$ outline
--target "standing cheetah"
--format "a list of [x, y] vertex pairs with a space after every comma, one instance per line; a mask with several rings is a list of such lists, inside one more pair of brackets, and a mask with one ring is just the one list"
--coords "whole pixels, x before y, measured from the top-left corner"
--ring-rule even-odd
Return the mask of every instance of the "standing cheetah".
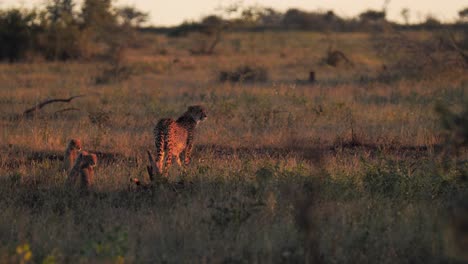
[[75, 162], [75, 160], [80, 152], [82, 147], [81, 142], [79, 139], [71, 139], [69, 142], [65, 151], [64, 162], [64, 169], [68, 172], [70, 171]]
[[[155, 143], [156, 149], [156, 174], [161, 175], [167, 173], [172, 163], [172, 158], [175, 157], [178, 164], [182, 167], [182, 155], [183, 153], [184, 164], [189, 165], [191, 153], [193, 146], [194, 133], [197, 124], [207, 118], [205, 109], [202, 106], [196, 105], [194, 106], [189, 106], [186, 112], [176, 120], [171, 118], [161, 119], [157, 124], [154, 130]], [[164, 166], [164, 160], [166, 157], [165, 164], [165, 169]]]

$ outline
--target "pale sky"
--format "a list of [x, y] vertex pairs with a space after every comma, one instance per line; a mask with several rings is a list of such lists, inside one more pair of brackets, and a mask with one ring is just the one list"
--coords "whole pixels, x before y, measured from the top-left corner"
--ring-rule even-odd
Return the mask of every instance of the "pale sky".
[[[225, 7], [238, 2], [242, 3], [242, 6], [247, 6], [256, 5], [274, 8], [281, 11], [285, 11], [289, 8], [297, 8], [309, 11], [322, 10], [333, 10], [339, 15], [345, 17], [350, 17], [355, 16], [365, 10], [370, 9], [381, 10], [385, 0], [277, 0], [167, 0], [114, 0], [116, 6], [123, 5], [131, 5], [150, 14], [150, 24], [158, 26], [167, 26], [179, 24], [185, 20], [197, 20], [206, 15], [215, 13], [218, 7]], [[419, 22], [425, 20], [426, 16], [429, 14], [443, 21], [455, 21], [458, 16], [458, 11], [468, 6], [468, 0], [391, 0], [387, 8], [389, 20], [398, 21], [403, 21], [400, 13], [403, 8], [410, 8], [410, 22]], [[31, 7], [37, 5], [43, 5], [47, 0], [0, 0], [0, 8], [15, 6]]]

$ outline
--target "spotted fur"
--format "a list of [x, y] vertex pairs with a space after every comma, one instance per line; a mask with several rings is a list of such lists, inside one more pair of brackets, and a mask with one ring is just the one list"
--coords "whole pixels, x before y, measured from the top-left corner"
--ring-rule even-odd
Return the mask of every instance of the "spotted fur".
[[182, 167], [182, 158], [185, 165], [190, 163], [192, 148], [193, 150], [193, 141], [195, 129], [198, 123], [207, 117], [205, 109], [201, 106], [197, 105], [195, 106], [190, 106], [185, 113], [176, 120], [170, 118], [162, 119], [158, 122], [154, 130], [155, 143], [156, 149], [156, 173], [160, 175], [166, 174], [172, 164], [172, 160], [175, 156], [177, 164]]

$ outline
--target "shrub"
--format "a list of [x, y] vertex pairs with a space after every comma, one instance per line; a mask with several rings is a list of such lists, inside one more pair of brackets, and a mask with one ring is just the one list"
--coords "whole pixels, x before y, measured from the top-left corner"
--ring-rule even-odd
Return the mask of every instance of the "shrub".
[[99, 85], [117, 83], [127, 80], [131, 77], [134, 72], [132, 68], [128, 66], [120, 65], [116, 65], [109, 68], [104, 69], [100, 75], [95, 78], [95, 84]]
[[133, 8], [120, 8], [115, 13], [111, 0], [85, 0], [80, 13], [73, 11], [75, 5], [73, 0], [50, 0], [44, 9], [38, 12], [27, 10], [18, 9], [0, 10], [0, 60], [6, 59], [12, 62], [24, 59], [33, 53], [38, 54], [49, 60], [62, 60], [88, 58], [102, 54], [113, 54], [116, 48], [127, 47], [129, 43], [135, 42], [134, 28], [146, 19], [146, 14]]
[[456, 112], [441, 103], [436, 106], [436, 112], [439, 113], [441, 126], [443, 130], [443, 135], [448, 152], [450, 152], [453, 150], [457, 152], [460, 147], [467, 146], [468, 142], [468, 103], [466, 103], [461, 111]]
[[79, 24], [73, 12], [74, 5], [73, 0], [55, 0], [47, 2], [48, 4], [45, 8], [40, 17], [41, 31], [39, 38], [38, 49], [45, 58], [49, 60], [65, 60], [80, 57], [80, 35]]
[[219, 74], [219, 82], [225, 82], [227, 81], [232, 82], [264, 82], [268, 80], [268, 73], [266, 68], [262, 67], [252, 67], [247, 65], [237, 67], [235, 70], [229, 71], [221, 71]]
[[326, 55], [323, 59], [323, 62], [333, 67], [339, 67], [343, 65], [352, 66], [354, 66], [352, 62], [342, 51], [338, 50], [332, 50], [330, 47]]
[[32, 11], [16, 9], [12, 9], [4, 11], [0, 11], [0, 59], [8, 59], [8, 61], [12, 62], [24, 59], [27, 53], [35, 44], [38, 28], [35, 23], [36, 13]]
[[468, 60], [463, 57], [467, 56], [463, 51], [455, 49], [456, 44], [451, 36], [446, 34], [434, 34], [429, 38], [422, 40], [412, 38], [400, 32], [394, 32], [392, 33], [378, 34], [374, 35], [374, 46], [378, 54], [385, 61], [384, 70], [379, 77], [382, 81], [387, 81], [396, 80], [402, 78], [420, 78], [426, 76], [433, 76], [434, 73], [443, 72], [448, 70], [461, 69], [466, 68]]
[[363, 183], [364, 189], [368, 192], [373, 195], [380, 195], [386, 197], [392, 197], [398, 195], [399, 189], [401, 183], [402, 177], [392, 166], [387, 166], [390, 164], [383, 164], [386, 166], [369, 166], [367, 169], [363, 178]]

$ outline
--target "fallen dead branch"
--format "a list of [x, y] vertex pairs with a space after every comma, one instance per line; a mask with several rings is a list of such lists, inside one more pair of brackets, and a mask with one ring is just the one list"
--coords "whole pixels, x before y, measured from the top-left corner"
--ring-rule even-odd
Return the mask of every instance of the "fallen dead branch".
[[[74, 99], [86, 96], [84, 95], [76, 95], [78, 96], [73, 96], [69, 98], [63, 99], [58, 99], [56, 98], [47, 100], [40, 103], [31, 108], [28, 109], [23, 112], [23, 116], [27, 116], [26, 117], [30, 116], [34, 114], [39, 110], [46, 106], [47, 105], [58, 102], [62, 102], [69, 103]], [[67, 109], [63, 109], [63, 110], [70, 111], [71, 108]]]

